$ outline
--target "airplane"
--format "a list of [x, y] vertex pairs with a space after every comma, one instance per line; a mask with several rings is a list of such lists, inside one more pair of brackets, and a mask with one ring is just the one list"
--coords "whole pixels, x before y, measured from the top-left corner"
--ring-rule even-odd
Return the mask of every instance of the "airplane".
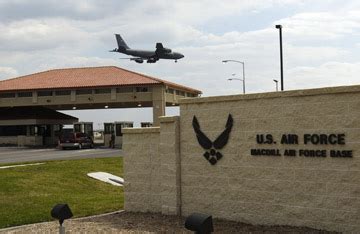
[[129, 59], [138, 63], [143, 63], [145, 59], [146, 61], [147, 59], [147, 63], [155, 63], [160, 59], [171, 59], [175, 60], [176, 63], [178, 59], [180, 59], [184, 57], [184, 55], [176, 52], [172, 52], [172, 50], [168, 48], [163, 47], [162, 43], [156, 43], [156, 49], [155, 51], [143, 50], [138, 50], [129, 48], [125, 42], [120, 35], [121, 34], [115, 34], [116, 40], [117, 40], [118, 48], [108, 51], [111, 52], [117, 52], [122, 53], [128, 55], [134, 56], [135, 57], [127, 58], [121, 58], [124, 59]]

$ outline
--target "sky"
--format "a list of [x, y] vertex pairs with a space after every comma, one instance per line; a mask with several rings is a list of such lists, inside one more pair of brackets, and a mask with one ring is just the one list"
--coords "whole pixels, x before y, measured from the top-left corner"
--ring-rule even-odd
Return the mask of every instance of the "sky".
[[[61, 0], [0, 0], [0, 80], [57, 68], [96, 66], [116, 66], [192, 87], [201, 90], [205, 96], [242, 94], [242, 82], [238, 80], [228, 81], [228, 77], [242, 79], [243, 68], [241, 63], [221, 63], [227, 59], [237, 60], [245, 63], [246, 93], [275, 92], [276, 85], [274, 79], [280, 80], [279, 43], [279, 30], [275, 28], [276, 23], [283, 25], [284, 83], [285, 90], [292, 90], [360, 84], [360, 1], [356, 0], [218, 0], [177, 1], [173, 0], [134, 0], [130, 1], [114, 0]], [[175, 63], [170, 60], [161, 60], [154, 64], [138, 64], [133, 61], [120, 59], [128, 56], [107, 52], [116, 47], [114, 33], [120, 33], [130, 48], [155, 49], [156, 42], [162, 42], [164, 46], [184, 54], [184, 58]], [[118, 110], [120, 109], [72, 111], [65, 111], [83, 121], [93, 121], [95, 128], [102, 128], [102, 122], [117, 121], [135, 121], [136, 127], [140, 121], [152, 121], [152, 108]], [[166, 115], [178, 115], [178, 108], [167, 108]]]

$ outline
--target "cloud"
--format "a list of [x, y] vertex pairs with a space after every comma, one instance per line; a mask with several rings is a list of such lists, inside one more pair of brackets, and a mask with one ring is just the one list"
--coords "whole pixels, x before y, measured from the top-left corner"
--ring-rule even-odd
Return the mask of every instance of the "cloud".
[[0, 80], [2, 80], [15, 77], [18, 76], [18, 72], [13, 68], [11, 67], [0, 67]]
[[360, 62], [356, 63], [327, 62], [317, 67], [297, 67], [289, 70], [286, 75], [287, 77], [288, 89], [314, 88], [327, 87], [333, 86], [352, 85], [358, 85], [360, 80], [358, 74], [360, 74]]
[[68, 21], [60, 19], [34, 20], [28, 20], [18, 21], [7, 24], [0, 24], [0, 51], [35, 51], [48, 49], [52, 49], [63, 46], [67, 46], [75, 48], [84, 41], [86, 40], [87, 33], [73, 25]]
[[102, 1], [92, 0], [79, 0], [75, 1], [69, 0], [63, 0], [60, 2], [56, 0], [33, 0], [29, 1], [25, 0], [14, 0], [8, 1], [4, 0], [0, 2], [0, 20], [3, 22], [19, 21], [20, 20], [49, 18], [51, 17], [60, 18], [58, 17], [79, 20], [97, 20], [113, 14], [119, 14], [126, 10], [131, 3], [129, 1], [113, 0]]
[[306, 12], [297, 14], [292, 16], [288, 18], [282, 19], [274, 23], [282, 24], [288, 35], [288, 38], [293, 41], [300, 40], [308, 40], [306, 41], [315, 40], [331, 40], [338, 39], [347, 35], [360, 35], [360, 11], [356, 10], [352, 10], [344, 12], [342, 11], [334, 12]]

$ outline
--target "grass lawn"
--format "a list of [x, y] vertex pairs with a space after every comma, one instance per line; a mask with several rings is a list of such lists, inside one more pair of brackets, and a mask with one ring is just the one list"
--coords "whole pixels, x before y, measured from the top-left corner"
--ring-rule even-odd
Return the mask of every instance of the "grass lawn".
[[118, 176], [123, 176], [123, 166], [122, 158], [102, 158], [100, 159], [90, 159], [59, 161], [51, 161], [41, 165], [3, 169], [0, 169], [0, 228], [19, 225], [46, 221], [53, 220], [50, 214], [52, 207], [58, 203], [67, 203], [71, 209], [75, 217], [87, 216], [97, 214], [118, 210], [123, 208], [123, 188], [98, 181], [87, 176], [88, 172], [102, 171], [111, 173]]

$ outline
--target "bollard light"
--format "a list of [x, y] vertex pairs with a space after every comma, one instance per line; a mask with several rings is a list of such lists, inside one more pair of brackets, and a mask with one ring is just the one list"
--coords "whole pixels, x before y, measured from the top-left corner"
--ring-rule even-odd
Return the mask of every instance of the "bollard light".
[[60, 234], [65, 234], [65, 229], [62, 225], [65, 219], [68, 219], [72, 217], [73, 215], [68, 205], [66, 204], [56, 204], [51, 211], [51, 216], [56, 219], [58, 219], [60, 224], [59, 231]]
[[206, 234], [210, 233], [214, 231], [213, 227], [212, 216], [204, 214], [196, 213], [194, 213], [192, 214], [186, 218], [185, 224], [185, 228], [189, 230], [193, 231], [196, 233], [202, 234]]

